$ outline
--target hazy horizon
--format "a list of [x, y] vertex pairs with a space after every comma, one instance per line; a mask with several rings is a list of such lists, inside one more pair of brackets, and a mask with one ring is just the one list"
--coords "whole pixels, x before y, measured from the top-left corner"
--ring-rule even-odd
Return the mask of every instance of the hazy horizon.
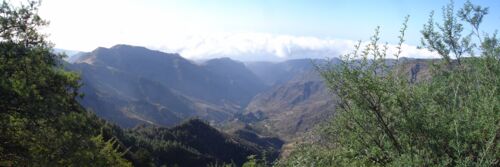
[[[446, 0], [436, 1], [396, 1], [392, 0], [376, 1], [277, 1], [161, 1], [154, 0], [140, 1], [102, 1], [44, 0], [40, 8], [40, 15], [52, 23], [44, 31], [50, 35], [48, 39], [55, 43], [56, 48], [89, 52], [98, 47], [111, 47], [117, 44], [128, 44], [171, 53], [178, 53], [187, 59], [200, 60], [221, 57], [229, 57], [237, 60], [250, 61], [275, 61], [300, 58], [316, 58], [335, 57], [349, 52], [358, 40], [366, 41], [373, 34], [375, 27], [380, 26], [381, 34], [381, 42], [389, 42], [389, 53], [393, 52], [395, 43], [397, 43], [397, 35], [405, 16], [410, 15], [407, 34], [402, 56], [417, 58], [437, 58], [436, 54], [416, 48], [420, 41], [420, 32], [431, 11], [435, 10], [435, 19], [441, 18], [441, 6], [450, 2]], [[490, 7], [489, 15], [483, 20], [482, 30], [489, 31], [499, 26], [500, 15], [498, 2], [481, 0], [471, 2]], [[456, 11], [464, 0], [455, 1]]]

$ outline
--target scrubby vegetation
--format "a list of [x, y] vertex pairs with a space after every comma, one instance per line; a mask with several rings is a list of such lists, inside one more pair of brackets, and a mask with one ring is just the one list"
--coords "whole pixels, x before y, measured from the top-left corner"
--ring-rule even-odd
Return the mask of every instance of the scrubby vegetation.
[[[488, 13], [488, 9], [467, 2], [460, 10], [456, 11], [452, 2], [443, 8], [443, 23], [434, 22], [433, 13], [422, 31], [422, 48], [437, 52], [443, 59], [429, 62], [429, 79], [415, 80], [417, 73], [404, 73], [405, 63], [399, 59], [406, 29], [406, 21], [401, 31], [399, 50], [394, 56], [398, 59], [391, 61], [387, 59], [387, 45], [380, 44], [378, 29], [368, 45], [363, 50], [360, 41], [353, 53], [343, 56], [341, 65], [318, 67], [329, 87], [340, 100], [339, 106], [333, 119], [321, 129], [322, 139], [316, 143], [302, 145], [294, 151], [288, 159], [280, 162], [280, 166], [496, 166], [500, 165], [500, 82], [500, 43], [496, 33], [488, 34], [480, 30], [481, 19]], [[468, 33], [465, 26], [469, 26], [472, 32]]]

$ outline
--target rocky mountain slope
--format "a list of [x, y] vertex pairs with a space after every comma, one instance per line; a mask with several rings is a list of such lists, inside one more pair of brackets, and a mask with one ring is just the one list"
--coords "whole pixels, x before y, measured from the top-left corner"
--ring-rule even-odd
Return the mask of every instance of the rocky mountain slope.
[[335, 103], [333, 94], [327, 89], [323, 81], [315, 71], [309, 71], [296, 76], [292, 79], [284, 83], [275, 85], [270, 89], [256, 95], [246, 108], [240, 119], [266, 132], [271, 132], [286, 140], [290, 140], [303, 134], [309, 131], [321, 122], [329, 118], [335, 112]]
[[72, 64], [68, 68], [81, 74], [83, 81], [82, 92], [87, 96], [80, 101], [84, 106], [93, 110], [100, 116], [126, 127], [132, 127], [141, 123], [147, 123], [166, 126], [174, 125], [187, 118], [198, 117], [215, 122], [226, 120], [245, 106], [254, 95], [265, 88], [264, 84], [259, 81], [255, 75], [244, 68], [243, 64], [227, 59], [209, 61], [201, 65], [193, 63], [175, 54], [170, 54], [139, 47], [124, 45], [117, 45], [110, 48], [99, 48], [82, 56]]

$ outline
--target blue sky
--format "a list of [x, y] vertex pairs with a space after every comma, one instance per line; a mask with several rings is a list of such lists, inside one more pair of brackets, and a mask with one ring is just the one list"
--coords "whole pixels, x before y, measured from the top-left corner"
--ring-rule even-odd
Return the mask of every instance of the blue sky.
[[[320, 0], [316, 1], [282, 0], [175, 0], [171, 1], [157, 0], [87, 0], [83, 1], [73, 0], [43, 0], [41, 10], [41, 15], [52, 22], [46, 30], [58, 48], [89, 51], [98, 46], [108, 47], [120, 43], [139, 45], [171, 52], [179, 52], [186, 57], [202, 59], [220, 56], [240, 57], [275, 57], [282, 58], [297, 54], [317, 56], [326, 56], [320, 52], [328, 54], [342, 54], [351, 47], [342, 47], [356, 40], [367, 40], [373, 33], [375, 27], [380, 25], [382, 40], [396, 44], [398, 32], [405, 16], [410, 15], [407, 44], [411, 46], [418, 45], [420, 40], [420, 30], [428, 18], [430, 12], [435, 9], [438, 21], [442, 6], [450, 2], [446, 0], [348, 0]], [[490, 14], [486, 17], [482, 26], [484, 31], [491, 32], [500, 27], [500, 1], [492, 0], [477, 0], [471, 2], [490, 7]], [[455, 0], [456, 9], [460, 8], [464, 1]], [[410, 56], [423, 53], [414, 51]]]
[[[428, 18], [430, 11], [435, 10], [437, 14], [441, 14], [441, 7], [449, 3], [449, 0], [327, 0], [315, 1], [283, 0], [279, 1], [259, 0], [244, 1], [224, 0], [211, 0], [185, 1], [169, 1], [161, 2], [161, 5], [182, 9], [189, 12], [198, 13], [200, 18], [207, 18], [215, 22], [218, 29], [225, 31], [254, 31], [284, 34], [355, 39], [366, 39], [373, 33], [373, 29], [377, 26], [381, 26], [384, 36], [388, 37], [393, 36], [390, 40], [395, 40], [396, 35], [405, 16], [410, 14], [409, 31], [409, 42], [417, 45], [418, 40], [412, 40], [420, 37], [419, 31]], [[495, 27], [500, 27], [500, 1], [490, 0], [484, 0], [480, 1], [473, 1], [474, 3], [490, 7], [490, 13], [485, 21], [484, 28], [491, 29]], [[455, 1], [457, 9], [466, 1]]]

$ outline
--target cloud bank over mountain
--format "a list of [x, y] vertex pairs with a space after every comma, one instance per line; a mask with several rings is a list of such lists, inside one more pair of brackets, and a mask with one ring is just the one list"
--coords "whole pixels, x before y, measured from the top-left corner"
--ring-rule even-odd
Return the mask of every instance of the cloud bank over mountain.
[[[181, 39], [171, 40], [166, 41], [163, 45], [155, 48], [167, 52], [176, 52], [189, 59], [208, 59], [218, 57], [229, 57], [240, 60], [249, 61], [269, 60], [274, 61], [298, 58], [318, 58], [337, 57], [352, 52], [357, 41], [337, 39], [324, 39], [316, 37], [305, 36], [278, 35], [263, 33], [216, 33], [216, 34], [192, 36]], [[406, 44], [402, 46], [402, 57], [425, 58], [434, 58], [438, 55], [427, 50], [418, 49], [414, 46]], [[388, 44], [388, 58], [392, 58], [397, 49], [395, 44]], [[365, 46], [367, 43], [363, 41], [362, 45]]]

